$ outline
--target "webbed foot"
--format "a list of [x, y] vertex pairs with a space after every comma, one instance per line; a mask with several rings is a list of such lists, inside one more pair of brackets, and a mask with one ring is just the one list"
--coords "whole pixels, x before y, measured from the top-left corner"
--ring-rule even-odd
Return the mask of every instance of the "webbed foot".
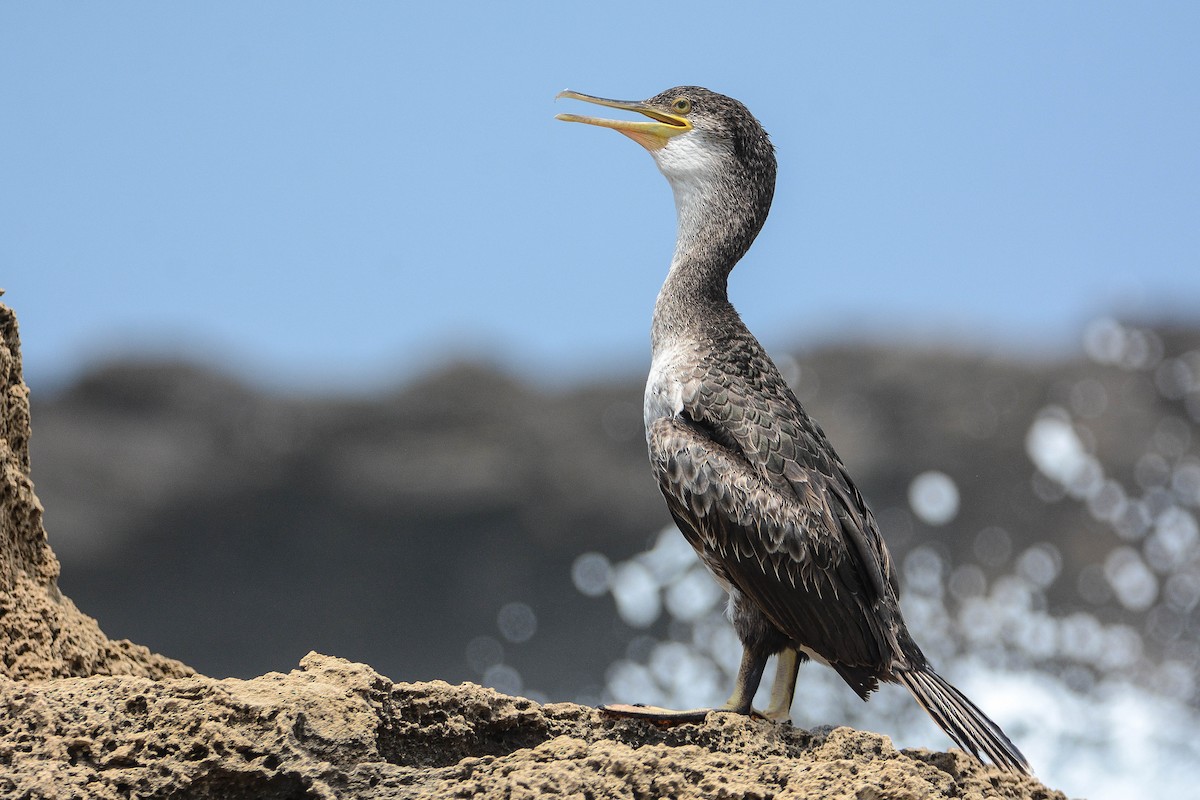
[[709, 713], [723, 709], [704, 708], [687, 710], [675, 710], [644, 704], [612, 704], [599, 706], [599, 710], [604, 714], [617, 717], [644, 719], [660, 725], [673, 725], [703, 722]]
[[[616, 717], [643, 719], [663, 726], [703, 722], [710, 713], [737, 713], [745, 715], [747, 712], [731, 707], [704, 708], [685, 710], [675, 710], [643, 704], [611, 704], [597, 707], [602, 713]], [[755, 719], [788, 719], [786, 713], [781, 717], [773, 717], [752, 708], [748, 715]]]

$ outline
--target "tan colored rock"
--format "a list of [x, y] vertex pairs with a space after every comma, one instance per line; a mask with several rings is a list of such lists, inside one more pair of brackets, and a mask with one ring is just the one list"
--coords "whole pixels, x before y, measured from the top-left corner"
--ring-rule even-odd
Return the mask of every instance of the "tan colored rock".
[[645, 721], [607, 718], [595, 709], [566, 703], [543, 705], [469, 684], [394, 684], [367, 666], [311, 652], [291, 674], [271, 673], [251, 680], [211, 679], [128, 641], [111, 641], [57, 589], [58, 563], [48, 544], [30, 477], [28, 391], [21, 378], [16, 322], [10, 310], [0, 304], [0, 686], [0, 798], [205, 798], [238, 799], [397, 798], [822, 798], [854, 800], [1021, 798], [1048, 800], [1064, 797], [1033, 780], [984, 766], [962, 754], [896, 751], [886, 737], [845, 729], [810, 731], [726, 713], [713, 713], [701, 724], [659, 727]]
[[0, 793], [6, 796], [117, 798], [124, 797], [254, 798], [651, 797], [706, 798], [735, 797], [882, 800], [960, 798], [1063, 798], [1035, 781], [981, 765], [965, 755], [895, 750], [886, 737], [844, 728], [809, 732], [790, 726], [714, 711], [704, 723], [662, 728], [643, 721], [609, 719], [594, 709], [566, 703], [541, 705], [470, 684], [452, 686], [443, 682], [394, 684], [365, 665], [312, 653], [290, 675], [272, 673], [249, 681], [195, 677], [164, 680], [122, 676], [61, 679], [37, 683], [0, 681]]
[[58, 589], [59, 564], [49, 546], [42, 522], [42, 507], [36, 496], [30, 478], [29, 440], [31, 433], [28, 389], [23, 380], [16, 316], [8, 307], [0, 303], [0, 508], [0, 676], [28, 680], [100, 674], [120, 674], [167, 677], [191, 674], [192, 670], [178, 661], [151, 653], [147, 648], [124, 641], [112, 641], [105, 637], [94, 619], [81, 613]]

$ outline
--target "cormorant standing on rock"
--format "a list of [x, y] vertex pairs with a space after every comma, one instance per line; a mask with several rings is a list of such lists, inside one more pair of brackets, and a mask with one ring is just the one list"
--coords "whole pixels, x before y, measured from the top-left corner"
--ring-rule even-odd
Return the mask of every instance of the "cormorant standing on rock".
[[[560, 113], [558, 119], [612, 128], [646, 147], [673, 188], [678, 215], [677, 242], [668, 275], [658, 297], [652, 324], [652, 365], [645, 393], [644, 418], [652, 468], [676, 524], [729, 595], [729, 613], [744, 650], [735, 689], [724, 709], [748, 715], [768, 657], [778, 654], [777, 673], [766, 718], [788, 718], [799, 664], [811, 658], [831, 666], [865, 701], [881, 680], [903, 684], [944, 731], [963, 748], [1006, 769], [1028, 773], [1027, 761], [994, 721], [933, 670], [907, 630], [899, 608], [896, 571], [873, 516], [823, 432], [808, 415], [727, 298], [727, 277], [761, 230], [772, 202], [776, 173], [774, 150], [762, 126], [739, 101], [699, 87], [681, 86], [641, 102], [613, 101], [564, 90], [559, 96], [642, 114], [648, 121], [622, 121]], [[660, 720], [694, 720], [706, 713], [625, 706], [609, 709]]]

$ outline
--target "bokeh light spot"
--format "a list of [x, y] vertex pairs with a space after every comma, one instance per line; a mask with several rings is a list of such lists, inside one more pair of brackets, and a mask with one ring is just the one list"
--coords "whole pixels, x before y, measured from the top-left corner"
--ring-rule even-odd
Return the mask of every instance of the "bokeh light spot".
[[1171, 483], [1172, 489], [1184, 504], [1200, 506], [1200, 463], [1189, 459], [1180, 463], [1173, 472]]
[[612, 573], [612, 567], [607, 557], [599, 553], [587, 552], [577, 557], [573, 563], [571, 572], [572, 580], [576, 588], [583, 594], [590, 597], [599, 597], [608, 591]]
[[1164, 595], [1169, 605], [1184, 613], [1191, 613], [1200, 603], [1200, 574], [1178, 573], [1168, 579], [1164, 587]]
[[1156, 570], [1163, 573], [1176, 571], [1197, 557], [1200, 546], [1200, 525], [1193, 514], [1187, 510], [1176, 506], [1168, 509], [1161, 514], [1156, 522], [1153, 534], [1147, 539], [1145, 553], [1147, 559]]
[[929, 525], [943, 525], [954, 519], [959, 509], [959, 493], [955, 482], [945, 473], [938, 471], [927, 471], [917, 476], [910, 485], [908, 493], [909, 502], [916, 516]]
[[501, 607], [497, 619], [498, 626], [505, 639], [513, 643], [523, 643], [532, 638], [536, 631], [537, 625], [536, 615], [530, 606], [522, 602], [510, 602]]
[[666, 592], [665, 602], [668, 613], [675, 619], [690, 622], [696, 621], [711, 611], [720, 601], [725, 594], [704, 567], [697, 563], [696, 567], [690, 570], [670, 585]]
[[1101, 656], [1105, 642], [1103, 628], [1095, 617], [1089, 614], [1077, 613], [1065, 618], [1060, 625], [1061, 645], [1065, 655], [1076, 660], [1086, 662], [1094, 662]]
[[1017, 564], [1017, 570], [1020, 575], [1039, 587], [1044, 589], [1051, 585], [1058, 576], [1062, 563], [1062, 558], [1059, 550], [1049, 543], [1039, 543], [1029, 548], [1020, 555]]
[[1146, 453], [1139, 458], [1135, 466], [1134, 474], [1136, 482], [1144, 489], [1166, 485], [1171, 475], [1171, 469], [1166, 459], [1157, 453]]
[[1055, 406], [1042, 411], [1035, 420], [1026, 437], [1026, 451], [1041, 473], [1061, 484], [1066, 485], [1076, 482], [1088, 464], [1089, 456], [1065, 412]]
[[914, 549], [904, 558], [904, 571], [908, 589], [915, 593], [933, 596], [940, 596], [942, 591], [942, 577], [944, 570], [944, 563], [940, 555], [930, 547], [923, 546]]
[[1098, 483], [1093, 491], [1087, 495], [1087, 507], [1092, 516], [1100, 521], [1111, 522], [1119, 518], [1125, 511], [1128, 501], [1126, 494], [1122, 486], [1114, 480], [1106, 480]]
[[523, 680], [519, 672], [514, 668], [506, 664], [496, 664], [486, 670], [482, 679], [482, 684], [504, 694], [513, 695], [519, 695], [523, 688]]
[[1168, 399], [1175, 400], [1182, 399], [1191, 389], [1195, 379], [1192, 374], [1188, 362], [1182, 359], [1170, 358], [1161, 362], [1155, 372], [1155, 384], [1162, 396]]
[[504, 650], [502, 644], [492, 636], [479, 636], [474, 638], [467, 644], [465, 653], [468, 664], [475, 673], [482, 675], [491, 667], [503, 661], [504, 657]]
[[618, 614], [626, 624], [636, 628], [647, 628], [657, 620], [661, 612], [661, 603], [659, 593], [659, 585], [650, 569], [636, 561], [622, 562], [614, 569], [611, 584], [611, 591], [616, 602]]
[[1115, 625], [1108, 628], [1105, 632], [1105, 645], [1101, 655], [1100, 666], [1105, 669], [1127, 669], [1133, 666], [1141, 657], [1143, 652], [1143, 644], [1141, 636], [1135, 628], [1125, 625]]
[[1120, 547], [1113, 550], [1106, 559], [1104, 568], [1105, 576], [1121, 604], [1131, 611], [1145, 611], [1153, 605], [1158, 593], [1158, 582], [1154, 575], [1136, 551], [1129, 547]]

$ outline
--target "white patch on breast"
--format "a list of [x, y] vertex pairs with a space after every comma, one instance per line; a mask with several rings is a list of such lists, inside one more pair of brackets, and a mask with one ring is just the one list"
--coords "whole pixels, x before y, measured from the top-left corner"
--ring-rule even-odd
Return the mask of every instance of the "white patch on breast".
[[683, 344], [671, 344], [660, 349], [653, 359], [646, 387], [644, 399], [644, 421], [648, 431], [654, 421], [663, 418], [678, 416], [683, 409], [681, 372], [684, 365], [690, 365], [694, 356], [693, 347]]

